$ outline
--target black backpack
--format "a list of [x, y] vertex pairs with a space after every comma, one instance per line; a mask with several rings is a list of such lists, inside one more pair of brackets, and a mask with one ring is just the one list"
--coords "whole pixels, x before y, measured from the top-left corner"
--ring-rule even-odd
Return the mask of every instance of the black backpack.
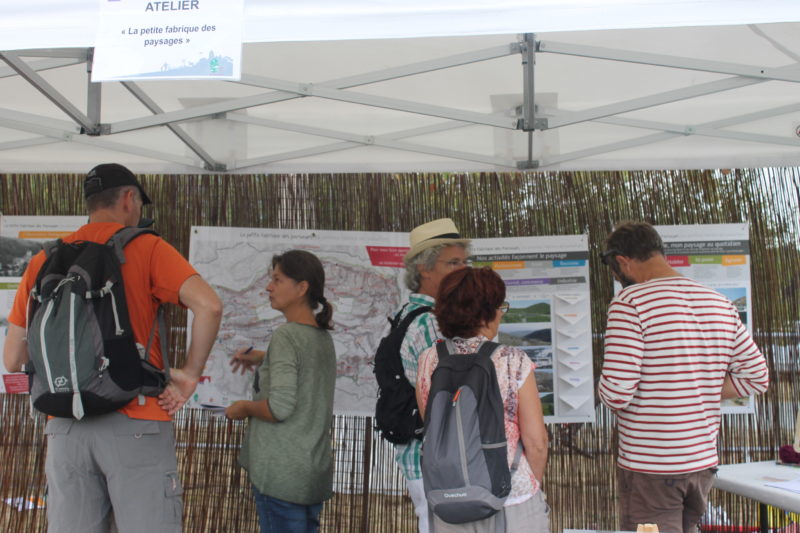
[[86, 416], [105, 414], [123, 407], [138, 395], [157, 396], [165, 387], [168, 380], [168, 358], [162, 308], [158, 310], [156, 319], [161, 327], [161, 344], [165, 370], [157, 369], [148, 359], [156, 328], [155, 319], [147, 346], [141, 354], [135, 342], [129, 317], [120, 265], [125, 262], [123, 248], [133, 239], [152, 230], [128, 227], [118, 231], [104, 244], [87, 241], [67, 243], [60, 240], [45, 244], [46, 259], [37, 276], [28, 300], [27, 331], [29, 361], [25, 369], [29, 376], [31, 403], [38, 410], [52, 416], [80, 419]]
[[416, 399], [415, 388], [407, 379], [403, 368], [400, 350], [403, 340], [412, 321], [422, 314], [431, 311], [431, 307], [423, 306], [411, 311], [401, 320], [404, 307], [392, 318], [388, 318], [391, 326], [390, 332], [380, 341], [374, 359], [374, 371], [379, 390], [375, 413], [375, 425], [384, 439], [395, 444], [405, 444], [414, 439], [422, 439], [423, 425], [419, 412]]
[[505, 531], [504, 503], [511, 489], [511, 477], [521, 457], [522, 447], [520, 442], [512, 467], [508, 465], [503, 402], [491, 356], [500, 345], [487, 341], [482, 343], [477, 353], [465, 354], [457, 353], [449, 340], [437, 343], [438, 364], [432, 375], [430, 390], [425, 413], [425, 432], [421, 462], [424, 489], [430, 513], [449, 523], [458, 524], [482, 520], [497, 514], [496, 530]]

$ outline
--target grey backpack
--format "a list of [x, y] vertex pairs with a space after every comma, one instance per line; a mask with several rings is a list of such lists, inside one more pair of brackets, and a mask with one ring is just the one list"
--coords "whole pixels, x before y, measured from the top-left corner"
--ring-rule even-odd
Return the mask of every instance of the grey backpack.
[[[130, 322], [120, 265], [125, 262], [124, 247], [133, 239], [152, 230], [127, 227], [118, 231], [105, 244], [86, 241], [67, 243], [61, 240], [44, 245], [46, 258], [37, 276], [28, 301], [27, 332], [29, 361], [25, 369], [29, 377], [31, 404], [38, 410], [52, 416], [79, 418], [112, 412], [124, 406], [139, 395], [157, 396], [164, 388], [168, 380], [168, 361], [162, 310], [157, 311], [147, 348], [137, 346]], [[149, 362], [149, 354], [156, 330], [156, 319], [161, 329], [161, 344], [165, 370], [158, 369]]]
[[[437, 348], [439, 362], [432, 375], [430, 392], [425, 413], [425, 430], [421, 463], [424, 488], [430, 513], [449, 523], [458, 524], [482, 520], [497, 514], [497, 531], [505, 531], [504, 503], [511, 489], [511, 476], [521, 457], [522, 445], [518, 447], [512, 468], [508, 466], [504, 418], [504, 409], [494, 365], [490, 358], [499, 345], [492, 342], [483, 342], [477, 353], [467, 354], [456, 353], [455, 347], [448, 341], [438, 341]], [[429, 523], [433, 528], [433, 516]]]

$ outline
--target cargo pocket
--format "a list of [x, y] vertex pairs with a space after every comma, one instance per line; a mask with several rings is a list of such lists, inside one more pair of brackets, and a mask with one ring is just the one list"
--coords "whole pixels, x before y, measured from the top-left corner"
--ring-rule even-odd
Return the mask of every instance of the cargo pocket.
[[164, 491], [165, 511], [164, 515], [166, 523], [173, 524], [181, 524], [183, 505], [182, 500], [183, 488], [177, 472], [168, 472], [165, 478]]
[[163, 447], [161, 443], [162, 437], [159, 425], [156, 421], [131, 419], [126, 418], [118, 418], [115, 422], [114, 432], [119, 463], [128, 468], [137, 468], [157, 465], [162, 455], [161, 451]]
[[[45, 458], [45, 471], [49, 482], [58, 482], [59, 480], [72, 478], [74, 472], [81, 468], [74, 463], [80, 460], [81, 454], [86, 446], [74, 438], [70, 439], [64, 437], [70, 432], [75, 420], [67, 418], [52, 418], [46, 422], [44, 433], [47, 437], [47, 452]], [[76, 447], [81, 448], [75, 451]]]

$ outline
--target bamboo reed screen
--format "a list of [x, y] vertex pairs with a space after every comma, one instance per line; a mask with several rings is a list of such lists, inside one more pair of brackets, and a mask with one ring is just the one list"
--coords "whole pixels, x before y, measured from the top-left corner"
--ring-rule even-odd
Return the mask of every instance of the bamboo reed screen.
[[[592, 323], [595, 374], [599, 373], [606, 308], [613, 292], [610, 274], [598, 261], [596, 252], [615, 221], [638, 218], [657, 224], [750, 223], [754, 335], [770, 362], [772, 385], [767, 394], [757, 399], [755, 415], [726, 415], [721, 428], [720, 447], [722, 463], [775, 459], [778, 447], [792, 440], [798, 394], [798, 360], [800, 265], [798, 206], [800, 199], [800, 168], [718, 171], [576, 172], [504, 174], [213, 175], [148, 175], [141, 178], [152, 200], [157, 230], [183, 253], [188, 253], [189, 227], [195, 225], [407, 232], [417, 224], [449, 215], [467, 237], [500, 237], [588, 233], [591, 250]], [[185, 488], [185, 532], [256, 532], [258, 527], [246, 477], [235, 462], [244, 426], [197, 411], [184, 409], [176, 418], [179, 464]], [[323, 506], [322, 531], [416, 532], [413, 511], [392, 458], [392, 449], [371, 431], [371, 420], [363, 417], [336, 417], [332, 429], [336, 458], [336, 496]], [[614, 416], [598, 405], [596, 424], [550, 425], [550, 457], [544, 486], [552, 509], [552, 531], [568, 528], [616, 529], [614, 470], [615, 441]], [[0, 500], [45, 495], [43, 418], [31, 418], [26, 396], [0, 395]], [[80, 175], [0, 175], [0, 208], [5, 215], [83, 215]], [[712, 525], [758, 525], [754, 502], [716, 491], [711, 491]], [[45, 510], [21, 510], [0, 501], [0, 530], [10, 532], [45, 531]], [[185, 312], [173, 308], [168, 315], [173, 363], [180, 365], [185, 349]], [[774, 527], [784, 526], [793, 518], [773, 509], [769, 518]], [[388, 493], [369, 493], [370, 484], [395, 488]]]

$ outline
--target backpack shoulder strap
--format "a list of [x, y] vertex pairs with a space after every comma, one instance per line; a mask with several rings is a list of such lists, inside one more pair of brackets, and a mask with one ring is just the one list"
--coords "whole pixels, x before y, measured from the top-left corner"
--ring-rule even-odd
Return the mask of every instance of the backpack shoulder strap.
[[[166, 336], [167, 331], [165, 325], [163, 305], [160, 305], [157, 311], [152, 324], [146, 348], [141, 357], [143, 361], [151, 361], [150, 357], [152, 346], [156, 331], [158, 330], [160, 334], [160, 343], [162, 358], [162, 362], [167, 381], [169, 381], [169, 374], [170, 370]], [[156, 232], [148, 228], [141, 228], [128, 226], [122, 228], [116, 232], [109, 239], [106, 244], [112, 248], [120, 266], [126, 262], [124, 249], [131, 241], [140, 236], [146, 234], [151, 234], [159, 236]], [[139, 394], [139, 404], [144, 405], [144, 396]]]
[[163, 303], [158, 308], [153, 322], [145, 351], [141, 359], [150, 361], [150, 355], [156, 331], [158, 330], [159, 334], [161, 352], [164, 371], [168, 381], [169, 379], [170, 365], [169, 360], [167, 342], [167, 330], [164, 316], [165, 314]]
[[387, 317], [387, 321], [388, 320], [392, 329], [396, 329], [400, 322], [402, 314], [405, 309], [409, 304], [405, 303], [400, 309], [393, 317]]
[[[62, 239], [58, 239], [49, 241], [42, 243], [42, 249], [44, 252], [46, 261], [51, 257], [62, 243]], [[29, 297], [39, 298], [40, 283], [45, 273], [45, 268], [40, 268], [38, 272], [33, 286], [30, 292]], [[44, 267], [43, 263], [42, 267]]]
[[55, 251], [62, 242], [62, 239], [58, 239], [44, 242], [42, 245], [42, 249], [44, 250], [45, 255], [45, 259], [49, 258]]
[[450, 339], [441, 339], [436, 342], [436, 346], [438, 358], [440, 362], [444, 359], [452, 355], [456, 354], [457, 351], [455, 346]]
[[107, 242], [107, 244], [113, 248], [116, 256], [120, 264], [125, 264], [125, 257], [123, 249], [133, 240], [138, 237], [145, 234], [152, 234], [158, 236], [158, 233], [148, 228], [124, 227], [111, 236]]
[[490, 341], [486, 341], [481, 344], [477, 353], [479, 357], [483, 357], [490, 358], [493, 354], [500, 346], [500, 344]]
[[411, 324], [416, 318], [425, 313], [431, 311], [432, 308], [429, 306], [422, 306], [409, 312], [402, 320], [397, 327], [404, 332], [409, 328]]
[[443, 340], [439, 340], [436, 344], [437, 353], [439, 361], [441, 361], [443, 357], [446, 357], [450, 355], [449, 348], [448, 350], [447, 343]]

